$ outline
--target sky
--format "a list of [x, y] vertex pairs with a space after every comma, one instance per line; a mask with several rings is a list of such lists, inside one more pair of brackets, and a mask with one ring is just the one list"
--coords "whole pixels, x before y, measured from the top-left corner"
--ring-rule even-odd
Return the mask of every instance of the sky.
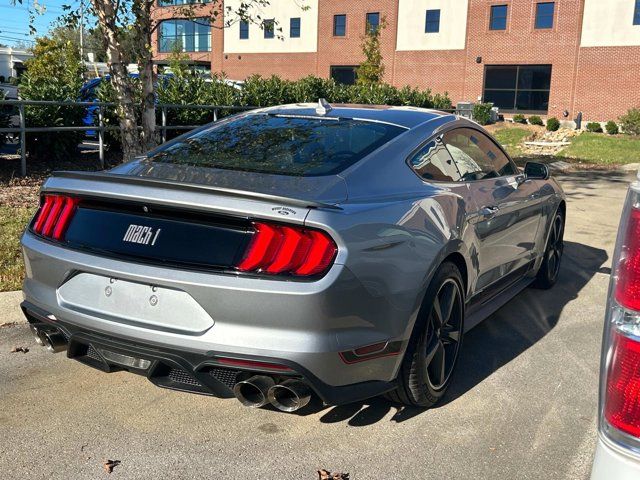
[[[35, 39], [34, 36], [29, 35], [29, 18], [27, 5], [34, 0], [23, 0], [23, 6], [18, 3], [13, 6], [11, 0], [0, 0], [0, 44], [13, 46], [20, 41], [26, 42], [30, 46]], [[63, 13], [62, 5], [71, 5], [75, 8], [79, 7], [79, 0], [39, 0], [40, 4], [45, 6], [47, 10], [44, 14], [36, 16], [34, 25], [37, 31], [36, 35], [42, 36], [47, 33], [50, 28], [53, 21]]]

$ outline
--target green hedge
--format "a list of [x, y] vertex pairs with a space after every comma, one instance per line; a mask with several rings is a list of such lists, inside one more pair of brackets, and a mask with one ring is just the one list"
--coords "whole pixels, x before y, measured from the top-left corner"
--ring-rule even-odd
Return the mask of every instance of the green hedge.
[[[434, 94], [428, 89], [424, 90], [408, 87], [398, 88], [384, 83], [368, 85], [339, 85], [332, 79], [309, 76], [296, 81], [285, 80], [277, 76], [265, 77], [254, 75], [246, 79], [243, 88], [239, 89], [227, 84], [224, 77], [215, 75], [210, 80], [188, 72], [185, 74], [173, 75], [160, 78], [157, 87], [157, 98], [159, 104], [242, 106], [266, 107], [275, 105], [308, 102], [316, 102], [321, 97], [332, 103], [375, 104], [442, 109], [452, 109], [452, 103], [447, 94]], [[167, 125], [198, 125], [213, 121], [213, 111], [200, 109], [168, 109], [167, 110]], [[103, 82], [98, 90], [99, 101], [111, 102], [115, 100], [115, 94], [109, 82]], [[119, 148], [118, 132], [111, 132], [105, 137], [110, 148]], [[117, 125], [117, 117], [114, 108], [104, 114], [105, 124]], [[218, 110], [218, 119], [232, 113], [232, 111]], [[167, 131], [168, 139], [180, 133], [180, 131]], [[159, 125], [161, 112], [158, 108], [157, 114]]]

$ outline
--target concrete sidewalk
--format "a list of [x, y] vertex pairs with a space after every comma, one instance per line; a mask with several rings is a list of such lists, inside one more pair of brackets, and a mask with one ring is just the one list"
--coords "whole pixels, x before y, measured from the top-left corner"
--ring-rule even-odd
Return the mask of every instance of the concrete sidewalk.
[[19, 306], [23, 299], [22, 292], [20, 291], [14, 291], [10, 292], [0, 292], [0, 326], [7, 324], [20, 323], [26, 323], [26, 319], [22, 313]]

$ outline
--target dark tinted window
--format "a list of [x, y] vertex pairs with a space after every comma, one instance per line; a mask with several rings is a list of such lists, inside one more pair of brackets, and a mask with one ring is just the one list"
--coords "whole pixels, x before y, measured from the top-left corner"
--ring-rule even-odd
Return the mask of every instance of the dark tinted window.
[[264, 38], [267, 39], [273, 39], [275, 36], [275, 22], [272, 18], [268, 20], [264, 20], [263, 23]]
[[525, 111], [543, 113], [548, 111], [552, 67], [548, 65], [509, 65], [505, 66], [487, 66], [485, 70], [485, 83], [483, 97], [485, 102], [491, 102], [502, 110], [509, 111]]
[[492, 89], [514, 89], [517, 81], [517, 73], [518, 75], [517, 67], [511, 66], [491, 66], [486, 68], [485, 77], [485, 88]]
[[299, 18], [291, 18], [290, 21], [290, 38], [298, 38], [300, 37], [301, 27], [301, 19]]
[[404, 131], [401, 127], [357, 120], [308, 118], [278, 115], [254, 114], [211, 126], [159, 151], [150, 158], [155, 162], [287, 175], [310, 176], [326, 175], [338, 173], [389, 141]]
[[546, 2], [542, 3], [538, 3], [536, 7], [536, 11], [535, 26], [536, 29], [549, 29], [553, 28], [554, 10], [555, 2]]
[[515, 174], [516, 170], [511, 161], [489, 137], [474, 129], [462, 128], [445, 133], [444, 138], [444, 143], [455, 162], [458, 170], [464, 181], [480, 180]]
[[423, 147], [411, 160], [411, 165], [420, 176], [426, 180], [445, 181], [454, 182], [460, 180], [461, 177], [451, 156], [440, 140], [433, 140]]
[[330, 75], [333, 80], [340, 84], [351, 85], [355, 84], [357, 76], [357, 66], [330, 66]]
[[640, 0], [636, 0], [634, 14], [633, 24], [636, 25], [640, 25]]
[[435, 10], [427, 10], [426, 12], [425, 33], [435, 33], [439, 32], [440, 22], [440, 10], [439, 9]]
[[380, 15], [377, 11], [373, 13], [367, 13], [366, 16], [366, 23], [367, 31], [371, 30], [375, 32], [379, 27], [380, 19]]
[[242, 39], [248, 39], [249, 37], [249, 23], [246, 21], [240, 21], [239, 24], [239, 38]]
[[508, 5], [494, 5], [491, 6], [490, 19], [490, 30], [506, 30], [507, 22]]
[[346, 36], [346, 15], [342, 14], [340, 15], [334, 15], [333, 36]]

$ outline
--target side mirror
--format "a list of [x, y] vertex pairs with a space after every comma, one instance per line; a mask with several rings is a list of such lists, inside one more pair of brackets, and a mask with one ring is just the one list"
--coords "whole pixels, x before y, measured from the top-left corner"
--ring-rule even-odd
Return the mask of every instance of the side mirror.
[[536, 179], [547, 180], [550, 176], [549, 167], [545, 164], [537, 162], [526, 162], [524, 169], [524, 173], [527, 179]]

